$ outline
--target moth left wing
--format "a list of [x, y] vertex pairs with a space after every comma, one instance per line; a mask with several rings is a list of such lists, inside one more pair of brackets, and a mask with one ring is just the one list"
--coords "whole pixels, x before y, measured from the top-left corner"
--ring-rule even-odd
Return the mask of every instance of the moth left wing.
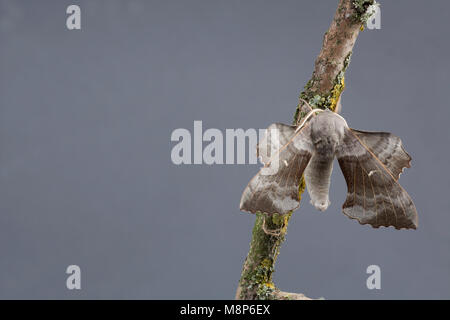
[[296, 126], [288, 125], [280, 123], [273, 123], [265, 130], [265, 134], [257, 146], [257, 156], [263, 164], [267, 164], [272, 156], [275, 155], [282, 146], [288, 143], [293, 136], [295, 132]]
[[[393, 226], [397, 229], [406, 228], [416, 229], [418, 225], [418, 216], [412, 199], [397, 181], [399, 175], [405, 164], [409, 165], [410, 157], [400, 152], [398, 146], [402, 146], [395, 140], [390, 140], [392, 135], [381, 133], [371, 133], [373, 137], [367, 137], [367, 133], [346, 128], [342, 145], [337, 149], [337, 158], [347, 184], [348, 190], [347, 197], [343, 207], [344, 214], [362, 224], [369, 224], [376, 228], [383, 226]], [[383, 158], [382, 162], [367, 144], [377, 147], [376, 152]], [[366, 134], [365, 138], [360, 136]], [[379, 147], [385, 145], [384, 149]]]
[[[258, 154], [265, 165], [249, 183], [242, 194], [240, 205], [241, 210], [253, 213], [260, 212], [270, 214], [278, 213], [285, 214], [295, 209], [299, 206], [299, 186], [302, 175], [312, 155], [312, 147], [309, 136], [310, 127], [308, 123], [304, 127], [295, 133], [296, 127], [279, 124], [272, 124], [266, 132], [266, 136], [258, 146]], [[270, 156], [267, 155], [270, 150]]]

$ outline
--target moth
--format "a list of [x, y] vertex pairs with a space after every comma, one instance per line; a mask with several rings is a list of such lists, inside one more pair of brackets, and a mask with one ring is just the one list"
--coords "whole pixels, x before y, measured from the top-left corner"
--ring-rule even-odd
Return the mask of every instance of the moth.
[[264, 166], [247, 185], [241, 197], [240, 210], [253, 213], [260, 212], [268, 214], [284, 214], [299, 208], [299, 185], [303, 174], [313, 207], [321, 211], [326, 210], [330, 204], [329, 195], [330, 179], [333, 167], [333, 161], [336, 156], [347, 185], [347, 196], [343, 206], [343, 213], [351, 219], [355, 219], [361, 224], [368, 224], [375, 228], [392, 226], [396, 228], [416, 229], [418, 225], [418, 214], [411, 198], [398, 182], [399, 177], [405, 167], [410, 167], [411, 157], [404, 149], [399, 138], [387, 132], [367, 132], [349, 128], [345, 119], [341, 116], [329, 110], [314, 109], [310, 111], [299, 127], [277, 123], [270, 125], [266, 131], [266, 135], [257, 146], [257, 154]]

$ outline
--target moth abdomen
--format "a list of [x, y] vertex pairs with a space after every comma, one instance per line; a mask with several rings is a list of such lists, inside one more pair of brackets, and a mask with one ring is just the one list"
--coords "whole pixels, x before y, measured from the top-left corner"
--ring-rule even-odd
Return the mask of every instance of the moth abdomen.
[[333, 167], [333, 161], [334, 157], [324, 156], [319, 153], [315, 153], [312, 157], [308, 165], [305, 170], [305, 181], [307, 189], [311, 199], [311, 203], [317, 210], [324, 211], [327, 209], [330, 204], [329, 197], [329, 191], [331, 175]]

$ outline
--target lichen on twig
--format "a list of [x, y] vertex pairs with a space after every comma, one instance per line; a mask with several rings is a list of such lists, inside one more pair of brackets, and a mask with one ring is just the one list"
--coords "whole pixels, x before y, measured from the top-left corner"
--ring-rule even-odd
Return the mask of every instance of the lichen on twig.
[[[374, 0], [340, 0], [332, 22], [324, 36], [322, 48], [315, 62], [313, 74], [301, 93], [294, 117], [294, 124], [298, 124], [307, 113], [308, 104], [314, 108], [329, 109], [337, 112], [342, 92], [345, 88], [345, 72], [349, 64], [354, 44], [368, 13], [368, 8], [374, 4]], [[257, 212], [249, 252], [244, 263], [235, 299], [282, 299], [310, 300], [305, 295], [297, 293], [288, 293], [277, 289], [273, 282], [274, 265], [287, 232], [288, 224], [293, 212], [285, 215], [275, 214], [271, 216]], [[305, 188], [303, 177], [299, 189], [300, 199]]]

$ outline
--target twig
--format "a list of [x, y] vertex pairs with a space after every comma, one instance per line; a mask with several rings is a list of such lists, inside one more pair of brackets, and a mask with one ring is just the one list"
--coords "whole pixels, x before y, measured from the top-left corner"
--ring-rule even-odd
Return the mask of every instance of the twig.
[[[344, 75], [349, 63], [354, 44], [367, 16], [367, 8], [375, 2], [371, 0], [340, 0], [332, 22], [324, 37], [322, 48], [315, 62], [313, 75], [304, 88], [299, 98], [299, 102], [294, 117], [294, 124], [298, 125], [307, 113], [307, 107], [312, 108], [329, 109], [337, 112], [341, 94], [345, 86]], [[244, 263], [243, 268], [236, 295], [236, 299], [284, 299], [309, 300], [302, 294], [284, 292], [276, 289], [272, 281], [272, 277], [274, 270], [274, 265], [280, 249], [286, 235], [288, 223], [292, 214], [280, 215], [276, 214], [270, 217], [258, 212], [252, 234], [249, 252]], [[300, 198], [305, 188], [303, 177], [299, 189]]]

